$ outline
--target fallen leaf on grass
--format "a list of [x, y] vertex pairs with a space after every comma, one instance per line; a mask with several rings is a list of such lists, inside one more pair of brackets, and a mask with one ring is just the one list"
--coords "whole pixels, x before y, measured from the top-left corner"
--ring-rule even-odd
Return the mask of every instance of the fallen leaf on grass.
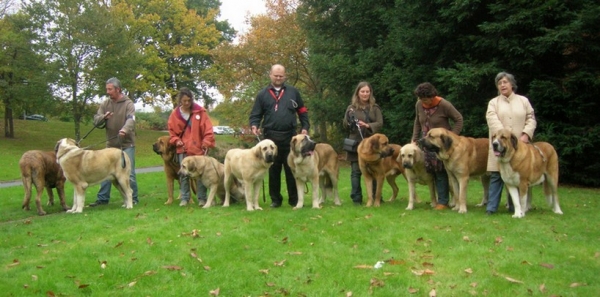
[[269, 287], [273, 287], [276, 285], [273, 283], [267, 283], [265, 284]]
[[170, 265], [166, 266], [162, 266], [162, 268], [169, 270], [179, 270], [183, 269], [182, 267], [174, 265]]
[[385, 283], [383, 283], [385, 282], [376, 278], [372, 278], [370, 281], [371, 288], [372, 287], [383, 287]]
[[415, 288], [410, 287], [409, 286], [408, 291], [410, 294], [414, 294], [418, 292], [419, 292], [419, 290]]
[[82, 284], [77, 287], [80, 289], [81, 289], [85, 288], [89, 286], [89, 284]]
[[32, 275], [32, 279], [33, 281], [37, 281], [38, 280], [38, 276], [36, 275]]
[[394, 273], [388, 272], [384, 272], [384, 276], [388, 276], [396, 274]]
[[269, 274], [269, 269], [263, 269], [259, 270], [259, 272], [265, 274]]
[[294, 252], [286, 252], [286, 254], [293, 255], [302, 255], [302, 252], [296, 251]]
[[478, 286], [478, 283], [476, 282], [474, 282], [469, 285], [474, 288]]
[[209, 291], [209, 294], [213, 296], [219, 296], [220, 290], [220, 288], [217, 288], [217, 289]]
[[50, 297], [54, 297], [56, 296], [54, 292], [52, 291], [47, 291], [46, 294], [46, 296]]
[[539, 265], [546, 268], [551, 269], [555, 268], [554, 267], [552, 264], [544, 263], [540, 263]]
[[119, 242], [118, 242], [116, 246], [114, 248], [120, 247], [123, 243], [123, 241]]
[[474, 273], [473, 272], [472, 268], [468, 268], [464, 270], [466, 273], [470, 274]]
[[468, 236], [463, 236], [463, 241], [470, 242], [470, 240]]
[[354, 294], [350, 291], [345, 293], [347, 294], [344, 296], [348, 297], [352, 297], [353, 295]]
[[390, 265], [400, 265], [405, 264], [405, 261], [401, 260], [396, 260], [392, 258], [392, 259], [385, 260], [384, 262]]
[[274, 262], [274, 265], [277, 266], [283, 266], [284, 264], [287, 260], [285, 259], [279, 262]]
[[435, 289], [433, 289], [430, 291], [428, 296], [431, 297], [436, 297], [436, 293]]
[[211, 270], [211, 267], [209, 266], [204, 266], [204, 268], [203, 266], [204, 270], [209, 271]]
[[151, 238], [149, 236], [146, 240], [147, 244], [149, 245], [153, 245], [153, 242]]
[[523, 282], [512, 278], [510, 277], [506, 277], [504, 278], [510, 282], [514, 283], [518, 283], [523, 284]]
[[573, 283], [568, 286], [572, 288], [582, 286], [587, 286], [587, 284], [583, 283]]
[[594, 256], [596, 258], [600, 257], [600, 252], [596, 252]]
[[12, 267], [19, 265], [20, 265], [20, 261], [18, 259], [14, 259], [13, 261], [14, 262], [6, 266], [9, 268]]
[[541, 293], [545, 293], [546, 291], [545, 284], [541, 284], [539, 287], [539, 289]]
[[288, 240], [288, 237], [284, 237], [282, 240], [282, 244], [286, 244]]
[[150, 270], [150, 271], [143, 272], [145, 273], [142, 275], [146, 276], [150, 276], [155, 274], [158, 272], [154, 271]]
[[364, 269], [372, 269], [373, 267], [372, 265], [362, 264], [360, 265], [353, 266], [355, 267], [353, 268]]
[[135, 286], [136, 282], [135, 280], [134, 282], [130, 282], [128, 285], [128, 287], [131, 287]]
[[495, 244], [498, 245], [503, 242], [502, 236], [501, 238], [500, 236], [495, 239]]
[[520, 263], [526, 265], [531, 265], [531, 263], [525, 260]]
[[418, 275], [416, 276], [428, 275], [432, 275], [436, 273], [434, 271], [429, 269], [424, 269], [426, 270], [411, 270], [413, 274]]
[[435, 265], [433, 264], [434, 263], [424, 262], [421, 264], [425, 267], [432, 267]]

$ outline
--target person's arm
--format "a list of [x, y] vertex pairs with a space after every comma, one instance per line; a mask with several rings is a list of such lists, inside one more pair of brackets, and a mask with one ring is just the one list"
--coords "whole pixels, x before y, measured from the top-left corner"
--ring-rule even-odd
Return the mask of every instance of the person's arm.
[[453, 105], [453, 104], [448, 101], [446, 101], [448, 104], [448, 118], [450, 118], [453, 122], [452, 129], [451, 129], [455, 134], [460, 135], [461, 132], [463, 127], [463, 118], [461, 114]]
[[249, 117], [249, 125], [251, 128], [253, 134], [258, 135], [258, 129], [260, 126], [260, 124], [264, 114], [264, 111], [261, 104], [260, 99], [262, 91], [256, 96], [254, 103], [254, 104]]
[[126, 117], [124, 126], [120, 129], [119, 134], [123, 136], [127, 134], [134, 133], [135, 129], [135, 106], [133, 102], [134, 101], [128, 100], [125, 106], [126, 110], [126, 113], [125, 117]]
[[94, 126], [101, 129], [105, 127], [104, 124], [105, 124], [106, 114], [107, 113], [106, 109], [106, 105], [107, 101], [103, 101], [100, 105], [98, 109], [96, 114], [94, 116], [93, 122]]
[[486, 119], [488, 126], [490, 134], [492, 134], [499, 130], [504, 128], [502, 123], [499, 118], [497, 112], [497, 105], [498, 101], [497, 98], [496, 98], [489, 100], [488, 107], [486, 113]]
[[301, 133], [303, 134], [307, 134], [309, 130], [310, 126], [308, 114], [308, 110], [304, 105], [303, 101], [299, 92], [297, 90], [296, 100], [298, 105], [297, 112], [301, 125]]
[[371, 135], [379, 132], [383, 126], [383, 118], [381, 110], [379, 106], [377, 105], [376, 104], [373, 108], [373, 114], [375, 117], [374, 121], [367, 123], [366, 127], [371, 133]]
[[537, 122], [535, 116], [534, 110], [530, 102], [527, 98], [522, 96], [523, 103], [526, 110], [526, 116], [524, 128], [522, 132], [523, 133], [520, 138], [523, 142], [528, 142], [533, 139], [535, 128], [536, 130]]
[[201, 114], [201, 118], [202, 124], [201, 122], [202, 132], [202, 148], [204, 149], [213, 148], [216, 146], [216, 142], [213, 130], [213, 126], [207, 111], [205, 111]]
[[419, 110], [418, 105], [421, 103], [418, 100], [415, 106], [415, 117], [413, 125], [413, 133], [411, 138], [411, 142], [415, 142], [421, 138], [421, 134], [422, 130], [421, 124], [419, 118]]
[[180, 137], [182, 131], [182, 127], [179, 125], [179, 121], [177, 117], [178, 108], [175, 108], [170, 115], [167, 124], [170, 140], [169, 139], [170, 144], [171, 144], [179, 147], [184, 145]]

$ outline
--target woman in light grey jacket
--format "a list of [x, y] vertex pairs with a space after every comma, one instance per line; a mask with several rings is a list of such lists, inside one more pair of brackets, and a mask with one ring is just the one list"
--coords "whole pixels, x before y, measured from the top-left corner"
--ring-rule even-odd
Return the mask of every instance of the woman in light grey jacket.
[[[526, 97], [515, 94], [517, 87], [516, 80], [512, 74], [505, 72], [501, 72], [496, 75], [495, 82], [499, 95], [489, 101], [486, 114], [486, 118], [489, 130], [489, 139], [497, 131], [504, 128], [511, 130], [514, 135], [524, 142], [529, 143], [533, 137], [537, 123], [535, 117], [534, 110], [529, 101]], [[496, 212], [499, 205], [504, 184], [501, 178], [497, 162], [497, 158], [493, 153], [491, 142], [489, 148], [487, 171], [491, 172], [489, 192], [489, 198], [486, 210], [486, 214], [490, 215]], [[508, 204], [512, 207], [510, 199]]]

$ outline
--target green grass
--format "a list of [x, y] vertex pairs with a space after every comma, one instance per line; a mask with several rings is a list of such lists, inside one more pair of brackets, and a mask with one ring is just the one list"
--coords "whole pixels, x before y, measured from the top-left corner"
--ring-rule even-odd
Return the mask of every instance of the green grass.
[[[340, 173], [340, 196], [344, 205], [337, 207], [329, 200], [321, 210], [309, 209], [310, 201], [305, 201], [305, 209], [294, 211], [286, 204], [278, 209], [268, 209], [268, 202], [259, 201], [264, 211], [246, 212], [245, 205], [235, 204], [228, 208], [217, 207], [201, 209], [194, 205], [184, 208], [175, 205], [165, 206], [166, 188], [163, 173], [138, 174], [140, 203], [131, 210], [122, 209], [119, 194], [113, 191], [110, 205], [94, 208], [85, 208], [82, 214], [68, 214], [61, 211], [58, 204], [44, 207], [49, 215], [37, 216], [35, 211], [21, 211], [23, 192], [21, 187], [0, 188], [0, 231], [3, 235], [0, 243], [1, 265], [0, 292], [5, 296], [53, 295], [58, 296], [160, 296], [209, 295], [210, 291], [219, 288], [220, 296], [346, 296], [350, 292], [355, 296], [426, 296], [433, 289], [441, 296], [596, 296], [600, 291], [598, 276], [600, 272], [599, 190], [561, 186], [559, 194], [564, 215], [554, 215], [542, 199], [540, 187], [534, 189], [534, 208], [524, 219], [514, 219], [506, 212], [486, 217], [484, 209], [475, 207], [482, 192], [478, 182], [470, 182], [469, 190], [468, 213], [463, 215], [450, 211], [432, 211], [426, 200], [418, 204], [415, 210], [406, 211], [407, 186], [403, 179], [399, 179], [400, 199], [394, 202], [386, 202], [379, 208], [354, 207], [350, 201], [349, 167], [343, 166]], [[138, 147], [149, 147], [159, 132], [139, 131]], [[160, 159], [151, 151], [145, 157], [139, 148], [135, 159], [148, 159], [147, 165], [160, 165]], [[23, 151], [34, 147], [9, 148], [1, 141], [2, 152], [13, 150], [12, 158], [18, 158]], [[87, 192], [87, 203], [94, 199], [99, 186], [93, 186]], [[388, 260], [381, 269], [360, 268]], [[67, 184], [67, 205], [72, 203], [73, 189]], [[417, 188], [421, 198], [428, 197], [424, 185]], [[390, 187], [384, 186], [384, 198], [390, 195]]]

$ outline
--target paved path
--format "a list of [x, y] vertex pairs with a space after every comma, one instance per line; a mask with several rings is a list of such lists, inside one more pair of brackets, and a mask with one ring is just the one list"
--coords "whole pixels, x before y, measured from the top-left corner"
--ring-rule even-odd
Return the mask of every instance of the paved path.
[[[162, 166], [158, 166], [156, 167], [155, 167], [136, 168], [136, 174], [143, 173], [157, 172], [161, 172], [163, 171], [163, 167]], [[0, 188], [4, 188], [16, 186], [22, 186], [22, 181], [20, 180], [16, 180], [12, 181], [0, 181]]]

